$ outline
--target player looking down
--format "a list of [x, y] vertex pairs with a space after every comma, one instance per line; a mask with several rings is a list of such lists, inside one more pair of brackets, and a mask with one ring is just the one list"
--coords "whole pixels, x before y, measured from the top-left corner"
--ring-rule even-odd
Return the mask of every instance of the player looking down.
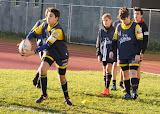
[[[100, 63], [101, 61], [103, 65], [102, 68], [103, 66], [103, 71], [105, 86], [105, 90], [101, 93], [100, 94], [109, 96], [109, 87], [112, 76], [113, 73], [113, 77], [117, 78], [116, 77], [117, 73], [117, 63], [116, 48], [114, 51], [115, 56], [114, 60], [109, 58], [109, 53], [111, 48], [112, 40], [115, 30], [113, 26], [112, 25], [112, 18], [110, 14], [108, 13], [107, 13], [102, 16], [102, 27], [104, 27], [100, 29], [97, 37], [97, 42], [96, 46], [97, 50], [96, 55], [98, 56], [98, 60]], [[114, 79], [113, 81], [113, 85], [112, 89], [116, 90], [116, 83]], [[114, 62], [114, 66], [113, 64]]]
[[[130, 20], [130, 17], [129, 12], [127, 7], [123, 7], [119, 10], [119, 14], [118, 17], [121, 21], [122, 23], [118, 24], [116, 29], [114, 35], [112, 42], [112, 50], [116, 47], [118, 48], [119, 60], [119, 65], [121, 68], [124, 75], [124, 82], [127, 94], [122, 98], [126, 99], [130, 98], [136, 99], [138, 96], [137, 91], [138, 87], [138, 83], [137, 70], [139, 66], [140, 57], [140, 53], [143, 47], [143, 36], [141, 27], [136, 23]], [[133, 88], [132, 96], [131, 98], [130, 90], [130, 78], [131, 76], [132, 90]], [[111, 51], [110, 54], [110, 58], [113, 58], [113, 51]]]

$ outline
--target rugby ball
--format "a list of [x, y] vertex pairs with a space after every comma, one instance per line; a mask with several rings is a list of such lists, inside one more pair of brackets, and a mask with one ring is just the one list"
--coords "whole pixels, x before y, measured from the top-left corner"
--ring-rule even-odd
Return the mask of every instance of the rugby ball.
[[30, 51], [32, 47], [31, 41], [29, 39], [25, 39], [24, 41], [23, 39], [19, 45], [19, 52], [21, 55], [28, 51]]

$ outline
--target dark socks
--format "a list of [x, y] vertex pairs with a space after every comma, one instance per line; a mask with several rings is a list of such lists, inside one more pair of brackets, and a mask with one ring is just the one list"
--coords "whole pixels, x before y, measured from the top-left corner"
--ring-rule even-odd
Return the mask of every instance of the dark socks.
[[105, 88], [106, 86], [106, 76], [104, 76]]
[[131, 79], [132, 87], [133, 91], [136, 92], [138, 88], [138, 84], [139, 82], [138, 78], [133, 78]]
[[121, 80], [119, 83], [119, 86], [123, 86], [123, 82]]
[[130, 95], [130, 79], [128, 80], [124, 80], [125, 88], [126, 88], [126, 92]]
[[47, 96], [47, 91], [46, 93], [47, 89], [47, 75], [41, 75], [40, 79], [42, 92], [44, 96]]
[[107, 73], [107, 78], [106, 76], [107, 79], [106, 84], [106, 88], [109, 88], [110, 82], [112, 77], [111, 73]]
[[113, 82], [113, 86], [117, 87], [116, 86], [116, 80], [111, 81]]
[[67, 87], [67, 82], [63, 83], [61, 83], [61, 87], [65, 98], [69, 97]]

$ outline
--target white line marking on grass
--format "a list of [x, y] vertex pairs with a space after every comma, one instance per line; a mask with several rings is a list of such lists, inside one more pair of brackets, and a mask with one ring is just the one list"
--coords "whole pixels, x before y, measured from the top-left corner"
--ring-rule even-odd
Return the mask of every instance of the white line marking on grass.
[[54, 114], [61, 114], [59, 113], [53, 113], [48, 111], [44, 111], [42, 110], [38, 111], [34, 109], [29, 108], [17, 107], [10, 106], [10, 107], [5, 106], [1, 106], [0, 108], [5, 108], [13, 110], [16, 110], [27, 111], [35, 113], [36, 112], [40, 113], [41, 111], [41, 113]]
[[145, 72], [142, 71], [143, 73], [156, 75], [160, 76], [160, 74], [153, 73]]

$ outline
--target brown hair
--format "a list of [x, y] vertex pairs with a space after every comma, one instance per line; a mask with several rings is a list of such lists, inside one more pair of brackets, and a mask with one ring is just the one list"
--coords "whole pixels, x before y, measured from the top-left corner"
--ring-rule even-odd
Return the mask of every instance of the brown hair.
[[106, 19], [104, 18], [110, 18], [108, 19], [112, 20], [112, 17], [110, 13], [107, 13], [102, 16], [102, 20]]
[[60, 13], [59, 10], [53, 7], [48, 7], [46, 10], [47, 14], [49, 12], [51, 12], [55, 14], [55, 17], [60, 17]]
[[129, 16], [129, 11], [127, 7], [122, 7], [119, 11], [119, 13], [118, 18], [123, 20], [124, 19]]
[[141, 15], [143, 15], [143, 12], [140, 7], [134, 7], [133, 11], [140, 11]]

